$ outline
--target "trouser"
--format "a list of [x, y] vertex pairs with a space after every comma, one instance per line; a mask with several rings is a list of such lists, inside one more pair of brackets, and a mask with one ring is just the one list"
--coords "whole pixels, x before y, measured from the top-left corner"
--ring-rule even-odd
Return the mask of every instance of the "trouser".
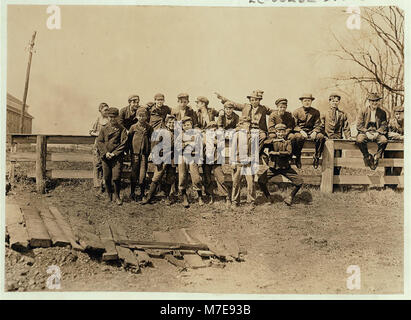
[[110, 159], [102, 159], [102, 163], [103, 175], [105, 183], [107, 190], [108, 193], [113, 193], [112, 183], [113, 181], [117, 189], [121, 180], [121, 174], [122, 170], [123, 158], [120, 156], [114, 158]]
[[382, 158], [382, 156], [386, 148], [388, 142], [387, 138], [383, 135], [379, 134], [378, 135], [375, 139], [371, 140], [365, 135], [367, 134], [359, 133], [357, 136], [356, 141], [356, 145], [358, 146], [364, 157], [366, 157], [369, 155], [367, 143], [372, 141], [377, 143], [378, 148], [376, 154], [378, 158]]
[[[301, 157], [301, 152], [303, 147], [306, 140], [307, 139], [300, 134], [302, 133], [295, 133], [293, 138], [291, 139], [293, 154], [297, 157]], [[320, 158], [322, 154], [324, 148], [325, 142], [325, 138], [323, 134], [321, 133], [317, 133], [315, 139], [314, 138], [315, 146], [315, 157]]]
[[170, 191], [172, 186], [175, 182], [176, 174], [176, 167], [170, 164], [161, 163], [163, 164], [156, 165], [154, 171], [152, 179], [152, 184], [150, 188], [149, 195], [148, 197], [151, 198], [155, 195], [157, 191], [157, 187], [161, 184], [162, 187], [167, 197], [171, 196], [170, 195]]
[[227, 188], [224, 183], [224, 173], [222, 169], [222, 166], [218, 164], [204, 164], [203, 167], [203, 180], [205, 191], [207, 195], [213, 195], [214, 193], [212, 179], [212, 172], [214, 175], [214, 177], [216, 181], [217, 187], [218, 192], [225, 197], [228, 197], [229, 193]]
[[300, 186], [304, 183], [303, 182], [302, 178], [298, 175], [296, 171], [290, 167], [291, 168], [283, 169], [278, 169], [270, 168], [266, 170], [263, 174], [261, 174], [258, 180], [258, 183], [261, 189], [265, 189], [267, 184], [270, 179], [278, 175], [282, 175], [291, 181], [292, 185], [295, 186]]
[[148, 164], [148, 157], [147, 155], [135, 154], [131, 154], [131, 175], [130, 179], [131, 185], [131, 193], [134, 194], [137, 182], [140, 185], [141, 191], [143, 195], [145, 187], [146, 181], [146, 176]]
[[94, 187], [102, 187], [103, 185], [103, 176], [102, 161], [98, 150], [94, 145], [93, 150], [93, 183]]
[[202, 189], [202, 180], [199, 171], [199, 165], [195, 163], [188, 164], [183, 162], [178, 164], [178, 185], [179, 191], [182, 191], [187, 189], [188, 183], [188, 176], [190, 175], [192, 183], [193, 190], [196, 191], [201, 191]]
[[240, 201], [241, 181], [243, 176], [245, 176], [247, 184], [247, 203], [255, 202], [256, 198], [256, 190], [254, 181], [255, 175], [251, 174], [251, 166], [236, 165], [233, 170], [232, 177], [232, 185], [233, 183], [232, 192], [232, 201], [239, 203]]

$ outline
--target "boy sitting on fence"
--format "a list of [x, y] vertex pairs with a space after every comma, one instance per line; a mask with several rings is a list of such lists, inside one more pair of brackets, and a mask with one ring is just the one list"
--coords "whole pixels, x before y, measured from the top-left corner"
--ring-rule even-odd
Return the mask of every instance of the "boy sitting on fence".
[[272, 178], [278, 175], [282, 175], [290, 180], [294, 188], [289, 197], [285, 198], [284, 201], [288, 206], [291, 206], [293, 200], [303, 183], [302, 179], [300, 178], [295, 170], [291, 168], [292, 156], [292, 148], [290, 140], [285, 140], [286, 134], [286, 125], [282, 124], [278, 124], [275, 126], [276, 134], [276, 138], [269, 141], [269, 143], [265, 145], [269, 150], [269, 163], [268, 161], [269, 168], [259, 177], [258, 182], [260, 188], [265, 196], [269, 199], [270, 195], [267, 186], [268, 181]]
[[403, 114], [404, 110], [403, 106], [398, 106], [394, 108], [394, 116], [390, 119], [388, 129], [388, 138], [391, 140], [404, 140], [404, 118]]
[[[143, 199], [146, 186], [146, 176], [148, 165], [148, 159], [151, 149], [151, 145], [150, 141], [153, 130], [151, 126], [147, 123], [148, 113], [145, 108], [139, 108], [136, 113], [137, 122], [130, 127], [129, 134], [130, 144], [131, 148], [130, 152], [131, 156], [131, 175], [130, 182], [131, 180], [130, 200], [138, 201]], [[140, 195], [136, 197], [135, 192], [137, 181], [140, 188]]]
[[120, 187], [121, 175], [123, 160], [123, 154], [127, 143], [128, 137], [126, 129], [119, 122], [119, 110], [116, 108], [109, 108], [108, 113], [109, 123], [101, 129], [97, 141], [97, 146], [101, 157], [103, 170], [103, 174], [109, 201], [113, 201], [113, 190], [112, 181], [114, 185], [114, 197], [117, 204], [121, 206], [122, 202], [120, 198]]

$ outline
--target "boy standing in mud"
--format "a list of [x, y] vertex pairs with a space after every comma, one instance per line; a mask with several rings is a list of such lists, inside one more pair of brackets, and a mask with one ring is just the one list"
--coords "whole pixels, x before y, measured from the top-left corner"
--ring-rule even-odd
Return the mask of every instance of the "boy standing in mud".
[[97, 141], [97, 147], [101, 157], [103, 170], [103, 174], [109, 201], [113, 201], [113, 183], [114, 185], [114, 198], [117, 204], [121, 206], [122, 202], [120, 198], [120, 187], [123, 159], [123, 155], [128, 139], [127, 131], [119, 122], [119, 110], [116, 108], [109, 108], [107, 113], [109, 118], [109, 123], [101, 129]]
[[[146, 184], [146, 176], [148, 165], [148, 159], [151, 149], [151, 145], [150, 141], [153, 130], [151, 126], [147, 123], [148, 115], [147, 110], [143, 108], [139, 108], [136, 113], [137, 122], [130, 127], [129, 134], [131, 162], [131, 182], [130, 199], [136, 201], [143, 200]], [[136, 197], [135, 192], [137, 181], [140, 188], [140, 195]]]
[[292, 150], [291, 141], [286, 139], [286, 125], [281, 123], [275, 126], [276, 134], [276, 138], [271, 140], [266, 146], [269, 150], [269, 168], [259, 177], [258, 182], [260, 188], [266, 197], [270, 199], [270, 194], [267, 187], [267, 183], [273, 176], [282, 175], [289, 179], [294, 187], [289, 197], [285, 198], [284, 201], [290, 207], [296, 194], [304, 183], [295, 170], [291, 168], [292, 156]]

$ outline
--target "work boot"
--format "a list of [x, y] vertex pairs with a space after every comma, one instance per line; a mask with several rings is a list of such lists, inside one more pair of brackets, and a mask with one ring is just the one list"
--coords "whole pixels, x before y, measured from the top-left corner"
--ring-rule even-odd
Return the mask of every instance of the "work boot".
[[368, 157], [368, 163], [371, 170], [376, 170], [378, 164], [378, 160], [376, 164], [375, 159], [373, 155], [369, 154]]
[[213, 194], [211, 194], [210, 197], [210, 203], [208, 204], [215, 204], [216, 203], [215, 199], [215, 195]]
[[295, 163], [296, 167], [299, 169], [301, 169], [302, 165], [301, 160], [301, 156], [296, 156]]
[[379, 157], [376, 153], [373, 158], [374, 161], [373, 161], [375, 169], [372, 170], [375, 170], [378, 166], [379, 161]]
[[293, 201], [293, 197], [291, 195], [287, 197], [284, 199], [285, 204], [289, 206], [291, 206]]
[[120, 205], [118, 206], [122, 205], [122, 201], [120, 197], [118, 196], [120, 195], [114, 194], [114, 199], [117, 205]]
[[260, 188], [264, 195], [267, 199], [270, 199], [270, 195], [271, 196], [266, 185], [264, 184], [259, 184]]
[[118, 205], [122, 205], [122, 200], [120, 198], [120, 181], [115, 181], [114, 184], [114, 199], [117, 204]]
[[109, 192], [107, 192], [107, 202], [112, 202], [113, 198], [113, 193]]
[[189, 206], [188, 198], [187, 194], [184, 192], [182, 196], [183, 198], [183, 205], [185, 208], [189, 208], [190, 204]]
[[156, 192], [157, 188], [157, 184], [153, 182], [151, 185], [149, 190], [147, 196], [143, 198], [143, 200], [142, 204], [146, 204], [150, 203], [152, 199]]
[[143, 184], [140, 184], [140, 196], [139, 194], [138, 199], [139, 201], [143, 199], [145, 194], [145, 190], [146, 186], [145, 183], [141, 183]]
[[232, 201], [231, 208], [231, 209], [235, 209], [233, 210], [238, 209], [239, 205], [239, 203], [235, 201], [233, 203]]
[[198, 195], [198, 197], [199, 205], [202, 206], [205, 204], [202, 196], [202, 191], [197, 191]]

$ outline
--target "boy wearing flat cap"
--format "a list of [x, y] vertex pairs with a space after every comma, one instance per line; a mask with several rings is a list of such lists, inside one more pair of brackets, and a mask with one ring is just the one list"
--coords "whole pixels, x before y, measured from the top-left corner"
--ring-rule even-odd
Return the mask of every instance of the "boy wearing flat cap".
[[[368, 166], [373, 170], [377, 168], [379, 160], [382, 156], [389, 140], [386, 138], [388, 128], [386, 112], [380, 107], [380, 100], [382, 99], [377, 93], [370, 93], [368, 96], [369, 105], [362, 109], [358, 114], [357, 125], [358, 134], [356, 138], [356, 143], [363, 155], [364, 160], [364, 164]], [[376, 142], [378, 146], [377, 153], [374, 155], [369, 154], [367, 143], [372, 141]]]
[[250, 118], [242, 116], [240, 119], [236, 129], [237, 130], [233, 137], [233, 142], [232, 146], [236, 154], [235, 158], [239, 157], [237, 162], [237, 158], [231, 163], [232, 171], [232, 196], [231, 200], [233, 209], [234, 208], [238, 207], [240, 203], [241, 181], [244, 175], [247, 183], [247, 203], [253, 207], [254, 207], [256, 199], [255, 176], [254, 171], [252, 167], [252, 163], [247, 163], [248, 160], [243, 162], [244, 159], [241, 159], [241, 154], [240, 150], [242, 143], [244, 143], [240, 137], [240, 134], [246, 134], [246, 141], [247, 143], [246, 148], [248, 152], [247, 157], [251, 154], [251, 137], [250, 132], [251, 122]]
[[183, 206], [188, 209], [189, 205], [188, 196], [186, 192], [188, 185], [188, 176], [191, 176], [192, 186], [193, 190], [197, 192], [200, 206], [204, 204], [202, 193], [202, 180], [199, 171], [199, 163], [196, 163], [195, 159], [188, 160], [187, 151], [193, 158], [197, 158], [202, 160], [200, 155], [193, 154], [197, 148], [202, 151], [203, 144], [201, 134], [193, 136], [189, 134], [192, 128], [193, 130], [193, 119], [189, 116], [185, 116], [182, 120], [182, 137], [177, 137], [175, 141], [181, 141], [176, 143], [176, 150], [179, 154], [178, 171], [178, 187], [183, 199]]
[[140, 100], [139, 96], [137, 94], [133, 94], [129, 96], [128, 101], [129, 105], [121, 109], [119, 115], [119, 120], [120, 124], [124, 126], [127, 130], [129, 130], [131, 126], [137, 122], [136, 113], [137, 109], [141, 106], [139, 104]]
[[246, 97], [249, 99], [249, 103], [242, 104], [231, 101], [217, 93], [216, 92], [217, 97], [223, 104], [228, 101], [232, 102], [234, 106], [234, 110], [241, 111], [243, 117], [247, 117], [250, 118], [251, 124], [251, 129], [259, 129], [259, 146], [260, 154], [262, 151], [263, 143], [267, 136], [267, 122], [266, 118], [271, 112], [271, 110], [261, 104], [261, 100], [263, 99], [263, 91], [259, 90], [256, 90]]
[[[132, 125], [129, 131], [129, 143], [131, 147], [130, 151], [131, 159], [131, 175], [130, 179], [131, 183], [130, 194], [130, 199], [136, 201], [140, 201], [144, 196], [146, 185], [146, 176], [148, 164], [148, 158], [151, 151], [151, 137], [153, 130], [151, 126], [147, 122], [148, 115], [146, 110], [143, 108], [139, 108], [136, 113], [137, 123]], [[138, 182], [140, 189], [140, 196], [135, 196], [135, 190]]]
[[343, 111], [338, 108], [341, 100], [341, 96], [337, 93], [331, 93], [329, 97], [329, 108], [326, 113], [321, 116], [321, 120], [325, 136], [329, 139], [343, 139], [345, 136], [345, 139], [351, 139], [351, 134], [350, 127], [346, 115]]
[[277, 105], [277, 110], [272, 111], [269, 117], [268, 122], [268, 128], [269, 138], [276, 138], [276, 133], [275, 126], [278, 124], [284, 124], [286, 127], [286, 138], [290, 140], [294, 138], [293, 132], [295, 125], [295, 120], [290, 112], [286, 111], [287, 110], [288, 100], [285, 98], [280, 98], [275, 101], [276, 107]]
[[[203, 136], [205, 155], [205, 160], [202, 167], [203, 169], [203, 182], [206, 195], [210, 196], [211, 200], [210, 204], [213, 204], [215, 202], [215, 198], [213, 182], [213, 175], [215, 177], [218, 192], [223, 196], [228, 207], [231, 205], [228, 188], [225, 185], [225, 179], [223, 170], [222, 165], [218, 163], [217, 144], [217, 139], [216, 135], [208, 135], [204, 132]], [[215, 121], [211, 121], [204, 130], [217, 130], [217, 124]], [[214, 154], [208, 156], [207, 152], [214, 152]], [[212, 161], [214, 163], [207, 163]], [[208, 141], [209, 137], [211, 141]]]
[[205, 129], [209, 123], [213, 121], [213, 122], [217, 120], [218, 114], [218, 113], [214, 108], [210, 108], [209, 106], [209, 102], [208, 98], [202, 96], [198, 96], [196, 100], [197, 107], [197, 111], [198, 127], [201, 129]]
[[269, 168], [259, 177], [258, 182], [260, 188], [265, 196], [269, 199], [270, 195], [267, 186], [268, 181], [273, 177], [278, 175], [282, 175], [290, 180], [294, 188], [289, 196], [283, 201], [290, 207], [295, 196], [303, 184], [303, 180], [300, 178], [295, 170], [291, 168], [292, 156], [292, 148], [290, 140], [286, 139], [287, 126], [281, 123], [275, 126], [276, 138], [272, 140], [267, 144], [265, 145], [269, 150]]
[[232, 102], [228, 101], [224, 103], [224, 109], [219, 112], [217, 123], [218, 128], [221, 128], [225, 130], [235, 129], [236, 128], [239, 121], [239, 117], [234, 111], [235, 106]]
[[404, 119], [403, 114], [404, 110], [403, 106], [398, 106], [394, 108], [393, 113], [394, 111], [394, 116], [390, 119], [388, 127], [388, 138], [392, 140], [404, 140]]
[[196, 112], [189, 106], [188, 107], [189, 99], [189, 95], [186, 93], [181, 93], [177, 96], [178, 104], [178, 105], [176, 109], [172, 110], [172, 113], [175, 117], [177, 121], [182, 121], [182, 119], [186, 117], [190, 117], [191, 119], [193, 128], [198, 128], [198, 120]]
[[322, 129], [320, 115], [319, 111], [311, 106], [313, 101], [315, 98], [310, 94], [304, 94], [299, 98], [303, 106], [294, 111], [293, 115], [296, 125], [294, 129], [295, 132], [293, 142], [293, 152], [296, 157], [296, 161], [295, 161], [297, 168], [301, 168], [301, 151], [304, 145], [305, 140], [309, 138], [315, 142], [315, 153], [313, 157], [313, 167], [318, 168], [320, 156], [324, 147], [325, 139], [324, 135], [321, 133]]
[[164, 127], [164, 122], [167, 115], [171, 114], [171, 110], [168, 106], [164, 104], [165, 98], [163, 94], [159, 93], [154, 96], [154, 102], [153, 106], [150, 110], [150, 118], [149, 123], [152, 127], [154, 131], [155, 130], [159, 128]]
[[127, 143], [128, 137], [126, 129], [119, 122], [118, 115], [119, 117], [119, 112], [117, 108], [109, 108], [108, 113], [109, 123], [101, 129], [98, 137], [97, 138], [97, 146], [101, 157], [103, 170], [103, 174], [109, 201], [113, 201], [113, 183], [114, 185], [114, 198], [117, 204], [121, 206], [122, 202], [120, 198], [120, 186], [123, 158], [123, 154]]
[[[175, 183], [176, 175], [176, 166], [173, 161], [174, 149], [174, 131], [175, 117], [172, 115], [167, 115], [165, 119], [165, 125], [161, 128], [166, 129], [170, 135], [170, 143], [171, 143], [168, 157], [162, 153], [160, 156], [164, 156], [170, 160], [169, 162], [166, 161], [155, 165], [155, 167], [152, 179], [152, 183], [149, 190], [147, 196], [143, 200], [142, 204], [146, 204], [151, 202], [156, 193], [159, 186], [162, 185], [164, 189], [166, 196], [166, 205], [170, 205], [172, 203], [172, 199], [170, 194], [172, 185]], [[154, 142], [153, 140], [153, 148], [156, 143], [160, 143], [160, 141]]]

